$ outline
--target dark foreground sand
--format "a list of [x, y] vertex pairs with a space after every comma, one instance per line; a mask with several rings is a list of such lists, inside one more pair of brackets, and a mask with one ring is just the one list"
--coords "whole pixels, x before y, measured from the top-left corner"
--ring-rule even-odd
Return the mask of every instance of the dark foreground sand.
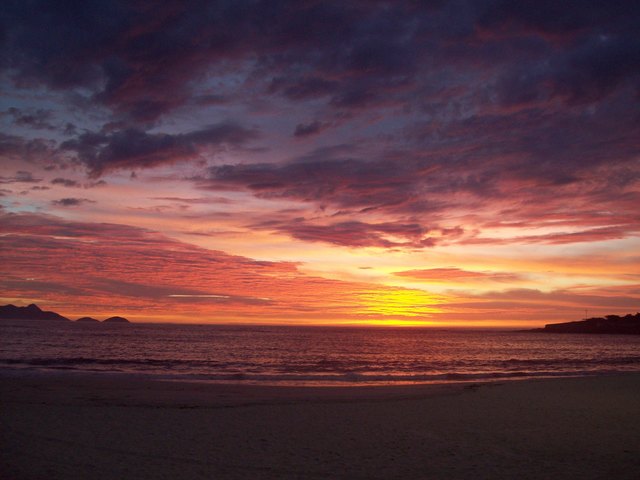
[[114, 377], [39, 376], [35, 377], [0, 376], [0, 479], [335, 479], [640, 479], [640, 374], [586, 378], [557, 379], [478, 385], [341, 388], [277, 388], [160, 382]]

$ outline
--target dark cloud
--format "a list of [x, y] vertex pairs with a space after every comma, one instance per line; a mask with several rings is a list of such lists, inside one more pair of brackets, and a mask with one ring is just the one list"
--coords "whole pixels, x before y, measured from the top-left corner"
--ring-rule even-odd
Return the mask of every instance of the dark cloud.
[[80, 183], [74, 180], [59, 177], [54, 179], [49, 182], [54, 185], [59, 185], [67, 187], [79, 187]]
[[557, 2], [553, 0], [522, 0], [516, 3], [508, 0], [491, 0], [484, 2], [478, 2], [478, 25], [483, 28], [499, 32], [520, 31], [524, 28], [527, 33], [531, 32], [558, 35], [564, 37], [570, 37], [577, 33], [584, 33], [596, 28], [600, 28], [604, 30], [630, 31], [635, 28], [634, 24], [639, 12], [638, 4], [632, 0], [615, 0], [611, 1], [597, 0], [569, 0], [562, 2]]
[[28, 183], [37, 183], [43, 180], [41, 179], [35, 178], [31, 172], [25, 171], [17, 171], [13, 181], [17, 182]]
[[75, 135], [77, 134], [77, 126], [71, 123], [67, 123], [64, 128], [63, 133], [68, 136]]
[[103, 180], [93, 181], [89, 181], [81, 182], [76, 180], [58, 177], [50, 181], [51, 184], [56, 185], [62, 186], [70, 188], [83, 188], [87, 189], [107, 185], [107, 183]]
[[326, 225], [319, 225], [306, 222], [302, 220], [298, 220], [288, 223], [284, 223], [268, 221], [262, 224], [253, 225], [253, 228], [264, 228], [286, 233], [299, 240], [331, 243], [337, 245], [351, 247], [378, 247], [383, 248], [406, 247], [422, 248], [434, 246], [436, 241], [428, 235], [430, 230], [416, 223], [367, 223], [355, 221], [339, 222]]
[[[604, 8], [602, 3], [592, 2], [586, 7], [573, 4], [559, 7], [551, 2], [514, 7], [507, 2], [479, 2], [452, 22], [450, 2], [433, 2], [421, 6], [413, 2], [198, 2], [187, 4], [171, 1], [152, 6], [142, 2], [89, 2], [63, 4], [9, 2], [4, 17], [6, 57], [3, 66], [11, 70], [17, 84], [44, 83], [54, 89], [67, 89], [79, 86], [94, 87], [98, 99], [135, 119], [146, 120], [154, 119], [188, 100], [191, 81], [219, 62], [257, 57], [257, 72], [269, 72], [270, 92], [281, 92], [291, 100], [329, 95], [337, 106], [357, 105], [391, 94], [419, 71], [420, 61], [430, 57], [430, 51], [454, 31], [471, 33], [475, 24], [483, 29], [503, 31], [505, 26], [514, 23], [543, 32], [578, 32], [604, 18], [607, 31], [620, 32], [638, 10], [630, 3]], [[208, 95], [202, 99], [218, 101], [220, 96]]]
[[[462, 209], [490, 227], [496, 214], [507, 223], [520, 222], [523, 227], [565, 226], [575, 232], [532, 240], [551, 243], [600, 237], [620, 238], [636, 231], [639, 220], [634, 205], [638, 200], [639, 172], [630, 133], [637, 129], [625, 122], [634, 117], [625, 109], [613, 124], [602, 124], [592, 117], [580, 120], [565, 113], [557, 114], [567, 122], [563, 131], [555, 130], [555, 122], [549, 114], [525, 113], [509, 116], [478, 116], [451, 123], [445, 133], [423, 130], [417, 142], [423, 142], [425, 151], [417, 153], [411, 150], [377, 153], [378, 159], [363, 159], [368, 153], [345, 145], [320, 149], [290, 162], [227, 165], [210, 167], [208, 177], [199, 179], [197, 184], [205, 190], [248, 190], [258, 197], [266, 199], [285, 198], [309, 203], [362, 222], [365, 215], [376, 212], [398, 219], [410, 216], [427, 225], [440, 224], [453, 210]], [[330, 229], [325, 226], [306, 227], [299, 232], [300, 225], [292, 224], [282, 228], [298, 238], [311, 235], [309, 228], [320, 229], [327, 235]], [[480, 239], [448, 234], [447, 240], [476, 242]], [[499, 205], [515, 203], [518, 205], [510, 209]], [[591, 230], [606, 226], [605, 230]]]
[[54, 143], [45, 139], [37, 138], [30, 139], [15, 135], [0, 133], [0, 159], [14, 159], [35, 163], [48, 161], [55, 158], [54, 149]]
[[256, 132], [232, 123], [222, 123], [182, 134], [155, 134], [136, 129], [119, 130], [113, 133], [86, 132], [75, 139], [62, 142], [60, 149], [75, 152], [79, 161], [87, 166], [90, 176], [97, 177], [108, 170], [146, 168], [190, 159], [197, 155], [202, 148], [213, 148], [238, 147], [257, 136]]
[[83, 198], [64, 198], [60, 199], [51, 201], [52, 205], [63, 207], [73, 207], [88, 203], [95, 203], [95, 201], [89, 199]]
[[295, 137], [305, 137], [315, 135], [330, 127], [330, 124], [317, 121], [306, 124], [298, 124], [295, 129], [294, 134]]
[[[309, 142], [347, 142], [339, 148], [317, 148], [292, 160], [284, 157], [288, 145], [274, 147], [276, 136], [264, 143], [277, 152], [266, 160], [228, 158], [196, 179], [202, 189], [244, 190], [264, 199], [287, 199], [309, 203], [319, 210], [334, 209], [348, 220], [279, 227], [300, 238], [325, 237], [331, 229], [343, 244], [353, 244], [359, 230], [373, 244], [416, 244], [413, 238], [391, 240], [380, 224], [438, 225], [445, 214], [456, 216], [463, 210], [480, 226], [491, 224], [494, 217], [536, 228], [552, 221], [571, 227], [550, 242], [634, 232], [633, 202], [637, 200], [640, 78], [640, 4], [630, 0], [554, 0], [406, 1], [179, 1], [47, 2], [34, 0], [26, 2], [10, 1], [3, 5], [0, 66], [12, 92], [43, 87], [67, 95], [84, 96], [84, 108], [100, 106], [104, 129], [80, 131], [78, 118], [64, 128], [70, 139], [53, 148], [51, 141], [0, 133], [0, 155], [14, 159], [51, 158], [56, 152], [77, 158], [94, 178], [113, 170], [147, 168], [192, 159], [208, 150], [245, 147], [256, 134], [245, 126], [267, 122], [256, 111], [274, 115], [278, 136], [293, 132], [297, 152]], [[12, 124], [45, 131], [52, 122], [50, 110], [25, 108], [6, 111]], [[238, 118], [242, 124], [220, 123], [183, 133], [157, 133], [164, 128], [176, 128], [184, 118]], [[363, 217], [373, 212], [388, 216], [383, 220]], [[227, 109], [238, 116], [219, 115]]]
[[2, 112], [2, 114], [11, 116], [14, 125], [20, 126], [24, 126], [36, 129], [53, 130], [57, 128], [50, 122], [53, 116], [51, 110], [39, 109], [27, 112], [15, 107], [10, 107], [6, 112]]
[[[396, 97], [403, 98], [404, 93], [429, 81], [426, 68], [443, 65], [445, 58], [479, 59], [501, 48], [498, 41], [511, 48], [522, 35], [538, 35], [556, 48], [557, 92], [568, 87], [572, 92], [570, 99], [595, 89], [604, 94], [637, 72], [637, 26], [640, 12], [636, 1], [515, 2], [487, 0], [479, 2], [389, 2], [239, 1], [164, 2], [160, 5], [138, 2], [8, 2], [2, 17], [4, 34], [2, 67], [10, 71], [17, 86], [44, 84], [53, 89], [92, 88], [96, 99], [135, 120], [148, 121], [191, 101], [193, 81], [212, 69], [253, 58], [255, 67], [251, 78], [264, 80], [267, 91], [295, 100], [325, 97], [338, 108], [358, 108]], [[218, 94], [200, 95], [201, 102], [218, 102], [222, 97]]]
[[211, 197], [193, 198], [171, 197], [152, 197], [156, 200], [161, 200], [173, 202], [190, 205], [205, 204], [230, 204], [234, 202], [226, 197]]
[[340, 84], [336, 81], [327, 80], [316, 77], [304, 77], [300, 78], [274, 78], [269, 86], [268, 90], [271, 94], [280, 92], [292, 100], [304, 100], [327, 96], [338, 91]]
[[574, 49], [553, 54], [537, 61], [507, 69], [497, 84], [498, 94], [504, 104], [509, 105], [545, 103], [558, 97], [569, 104], [593, 104], [620, 88], [625, 87], [638, 92], [640, 87], [640, 38], [634, 37], [609, 36], [605, 34], [584, 39]]
[[316, 155], [282, 165], [274, 164], [226, 165], [210, 168], [208, 178], [198, 184], [203, 188], [245, 188], [264, 198], [289, 198], [345, 208], [375, 208], [401, 204], [405, 205], [416, 199], [417, 190], [420, 180], [428, 177], [431, 167], [426, 163], [422, 166], [420, 161], [408, 160], [403, 164], [385, 160], [375, 161], [365, 161], [353, 158], [328, 158], [324, 160], [317, 159]]
[[28, 171], [17, 171], [14, 176], [8, 177], [0, 176], [0, 184], [23, 183], [38, 183], [42, 181], [42, 179], [34, 177], [33, 173]]

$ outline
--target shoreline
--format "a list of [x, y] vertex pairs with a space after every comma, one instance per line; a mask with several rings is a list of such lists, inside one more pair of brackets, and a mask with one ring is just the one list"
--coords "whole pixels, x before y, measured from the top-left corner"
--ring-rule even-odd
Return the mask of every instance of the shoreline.
[[339, 387], [297, 387], [211, 384], [199, 382], [174, 382], [92, 376], [0, 376], [0, 423], [1, 429], [0, 468], [9, 479], [140, 478], [230, 479], [321, 478], [413, 478], [458, 479], [489, 478], [640, 479], [640, 373], [627, 373], [614, 375], [474, 383]]

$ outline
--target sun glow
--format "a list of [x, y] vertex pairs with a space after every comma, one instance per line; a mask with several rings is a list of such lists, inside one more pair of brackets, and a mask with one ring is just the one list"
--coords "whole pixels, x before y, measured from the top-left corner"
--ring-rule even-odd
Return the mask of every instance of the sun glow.
[[422, 318], [428, 318], [430, 314], [440, 312], [436, 306], [439, 302], [437, 296], [420, 290], [398, 289], [393, 289], [386, 291], [372, 291], [363, 293], [359, 296], [365, 307], [357, 313], [380, 316], [384, 317], [381, 322], [376, 321], [375, 323], [396, 324], [426, 324], [430, 323]]

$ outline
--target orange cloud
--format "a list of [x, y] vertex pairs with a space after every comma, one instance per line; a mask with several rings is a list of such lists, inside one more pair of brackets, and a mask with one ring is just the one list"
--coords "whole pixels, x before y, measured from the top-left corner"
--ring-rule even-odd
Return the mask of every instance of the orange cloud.
[[202, 248], [173, 240], [156, 232], [117, 224], [99, 224], [64, 221], [57, 217], [28, 214], [5, 214], [0, 229], [0, 249], [11, 253], [2, 264], [3, 297], [7, 300], [43, 301], [67, 315], [122, 313], [140, 320], [211, 322], [232, 321], [286, 323], [330, 323], [386, 321], [410, 316], [415, 320], [433, 310], [433, 305], [423, 303], [431, 299], [422, 292], [397, 297], [423, 299], [422, 305], [399, 304], [391, 310], [379, 305], [384, 299], [410, 290], [308, 276], [298, 271], [294, 263], [261, 261]]

